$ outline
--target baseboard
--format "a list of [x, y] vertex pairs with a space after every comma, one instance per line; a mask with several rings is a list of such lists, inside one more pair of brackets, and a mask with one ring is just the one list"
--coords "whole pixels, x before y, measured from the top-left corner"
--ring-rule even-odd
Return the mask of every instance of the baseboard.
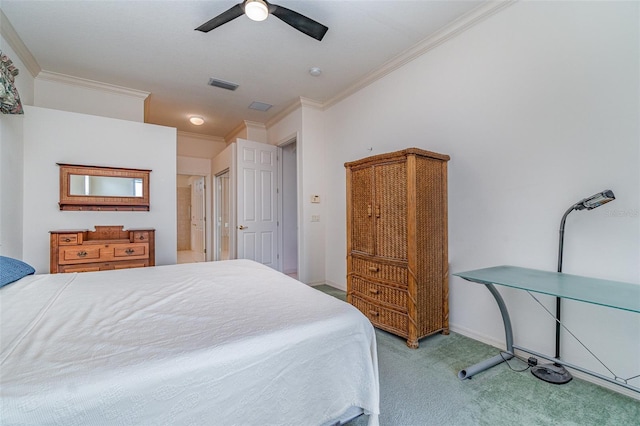
[[[640, 401], [640, 393], [614, 384], [582, 372], [567, 368], [574, 377], [603, 387], [615, 392], [632, 398]], [[499, 341], [486, 335], [478, 333], [468, 328], [458, 326], [454, 324], [450, 324], [450, 330], [453, 332], [494, 347], [500, 350], [506, 350], [506, 345], [504, 341]], [[516, 355], [528, 358], [529, 354], [520, 350], [516, 351]]]
[[323, 282], [315, 285], [317, 285], [324, 284], [339, 290], [347, 292], [346, 291], [346, 284], [342, 284], [342, 285], [336, 283], [328, 280], [326, 280]]
[[317, 281], [313, 282], [305, 283], [308, 285], [314, 287], [314, 286], [325, 285], [325, 284], [329, 285], [331, 285], [326, 283], [328, 282], [322, 281]]

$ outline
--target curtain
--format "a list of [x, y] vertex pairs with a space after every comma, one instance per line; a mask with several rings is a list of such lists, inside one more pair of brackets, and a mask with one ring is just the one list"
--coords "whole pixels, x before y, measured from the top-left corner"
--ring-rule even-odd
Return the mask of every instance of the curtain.
[[0, 112], [7, 114], [23, 114], [23, 109], [17, 89], [14, 83], [14, 78], [19, 74], [19, 70], [14, 66], [8, 56], [0, 51]]

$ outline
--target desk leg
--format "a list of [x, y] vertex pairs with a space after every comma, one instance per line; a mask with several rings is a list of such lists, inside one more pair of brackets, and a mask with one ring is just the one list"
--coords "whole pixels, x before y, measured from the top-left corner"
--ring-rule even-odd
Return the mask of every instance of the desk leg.
[[467, 379], [478, 373], [486, 370], [509, 359], [513, 358], [513, 333], [509, 315], [503, 299], [493, 284], [484, 284], [491, 293], [498, 304], [502, 317], [505, 329], [506, 343], [506, 354], [501, 353], [493, 357], [473, 365], [459, 372], [458, 376], [460, 380]]

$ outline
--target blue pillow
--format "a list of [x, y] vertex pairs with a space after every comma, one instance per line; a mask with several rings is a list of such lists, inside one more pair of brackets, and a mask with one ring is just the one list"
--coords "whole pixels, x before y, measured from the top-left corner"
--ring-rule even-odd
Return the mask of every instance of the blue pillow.
[[33, 267], [19, 260], [7, 257], [0, 256], [0, 287], [4, 286], [20, 279], [27, 275], [34, 274], [35, 270]]

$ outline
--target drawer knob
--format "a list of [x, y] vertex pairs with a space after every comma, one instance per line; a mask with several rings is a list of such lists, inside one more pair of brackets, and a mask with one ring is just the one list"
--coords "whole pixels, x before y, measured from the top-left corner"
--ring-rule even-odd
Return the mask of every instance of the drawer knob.
[[139, 238], [139, 240], [144, 240], [145, 239], [144, 235], [140, 235]]
[[369, 314], [372, 316], [379, 316], [379, 312], [373, 310], [369, 310]]
[[377, 272], [379, 271], [379, 267], [372, 266], [368, 267], [368, 269], [370, 272]]
[[79, 257], [83, 257], [87, 256], [87, 252], [85, 251], [81, 251], [77, 253], [78, 258]]
[[369, 289], [369, 292], [373, 294], [379, 294], [379, 290], [377, 289]]
[[133, 254], [134, 252], [135, 251], [131, 248], [129, 248], [125, 250], [125, 253], [129, 255]]
[[64, 240], [65, 242], [69, 242], [72, 240], [69, 238], [65, 238]]

